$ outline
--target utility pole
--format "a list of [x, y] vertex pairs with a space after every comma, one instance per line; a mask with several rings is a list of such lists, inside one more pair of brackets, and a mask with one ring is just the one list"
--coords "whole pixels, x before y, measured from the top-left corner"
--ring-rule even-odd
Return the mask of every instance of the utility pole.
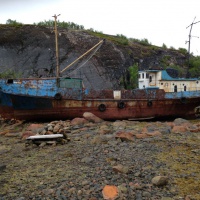
[[192, 36], [191, 34], [193, 25], [199, 23], [200, 21], [194, 22], [196, 18], [196, 16], [193, 21], [190, 25], [186, 27], [186, 29], [190, 27], [189, 36], [189, 40], [185, 42], [188, 43], [188, 69], [189, 71], [190, 63], [190, 49], [191, 41], [191, 37], [195, 37], [200, 38], [197, 36]]
[[61, 15], [60, 14], [58, 15], [51, 16], [54, 17], [54, 25], [55, 37], [56, 51], [56, 73], [57, 81], [60, 76], [60, 72], [59, 59], [58, 42], [58, 38], [57, 23], [57, 17]]

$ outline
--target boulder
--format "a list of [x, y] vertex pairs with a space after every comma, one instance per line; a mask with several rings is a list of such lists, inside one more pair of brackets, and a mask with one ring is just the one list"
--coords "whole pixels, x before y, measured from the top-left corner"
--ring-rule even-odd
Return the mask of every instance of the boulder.
[[104, 187], [102, 191], [103, 197], [104, 200], [114, 200], [118, 198], [119, 194], [118, 188], [116, 186], [112, 185], [108, 185], [104, 186]]
[[135, 137], [138, 139], [142, 139], [150, 137], [145, 133], [140, 133], [142, 134], [135, 134]]
[[163, 186], [167, 184], [168, 182], [168, 177], [166, 176], [156, 176], [151, 180], [153, 181], [151, 181], [153, 185], [159, 186]]
[[21, 138], [22, 140], [26, 140], [28, 137], [33, 136], [36, 134], [31, 131], [25, 131], [24, 133], [23, 131]]
[[132, 133], [130, 132], [120, 131], [118, 132], [117, 132], [115, 136], [117, 138], [119, 138], [123, 141], [127, 141], [125, 140], [130, 141], [134, 141], [134, 138]]
[[126, 166], [124, 166], [120, 164], [112, 167], [113, 171], [126, 174], [129, 172], [129, 168]]
[[85, 112], [83, 115], [84, 118], [90, 122], [97, 123], [99, 123], [103, 121], [103, 120], [92, 113], [88, 112]]
[[188, 131], [188, 127], [185, 125], [175, 125], [172, 129], [172, 133], [184, 133]]
[[162, 134], [158, 131], [152, 131], [154, 132], [150, 132], [146, 133], [149, 137], [161, 136]]
[[88, 122], [89, 121], [84, 118], [74, 118], [71, 122], [72, 127], [73, 126], [78, 125], [82, 125], [88, 123]]

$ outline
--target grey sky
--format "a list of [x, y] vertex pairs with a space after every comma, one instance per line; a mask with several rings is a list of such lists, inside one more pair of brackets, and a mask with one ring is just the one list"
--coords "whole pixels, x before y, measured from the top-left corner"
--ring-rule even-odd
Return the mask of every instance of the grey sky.
[[[95, 0], [20, 0], [0, 0], [0, 23], [6, 23], [7, 18], [8, 19], [16, 20], [23, 23], [32, 23], [52, 19], [53, 14], [60, 14], [59, 19], [60, 21], [73, 22], [82, 25], [86, 28], [92, 28], [107, 34], [122, 34], [130, 38], [143, 39], [145, 38], [154, 45], [161, 46], [165, 44], [169, 47], [173, 47], [177, 49], [180, 47], [188, 49], [188, 45], [184, 43], [188, 39], [189, 29], [185, 29], [191, 23], [196, 15], [196, 21], [200, 21], [200, 16], [199, 12], [200, 6], [200, 1], [196, 0], [103, 0], [99, 1]], [[200, 38], [193, 37], [191, 41], [191, 51], [196, 55], [200, 55]], [[200, 37], [200, 23], [193, 26], [192, 35]]]

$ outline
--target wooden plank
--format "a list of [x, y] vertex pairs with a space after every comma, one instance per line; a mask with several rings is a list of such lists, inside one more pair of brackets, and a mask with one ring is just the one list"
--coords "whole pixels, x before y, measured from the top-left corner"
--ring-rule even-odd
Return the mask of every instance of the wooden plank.
[[36, 140], [39, 139], [37, 140], [42, 139], [50, 139], [63, 138], [63, 135], [61, 134], [52, 134], [48, 135], [37, 135], [28, 137], [27, 140]]

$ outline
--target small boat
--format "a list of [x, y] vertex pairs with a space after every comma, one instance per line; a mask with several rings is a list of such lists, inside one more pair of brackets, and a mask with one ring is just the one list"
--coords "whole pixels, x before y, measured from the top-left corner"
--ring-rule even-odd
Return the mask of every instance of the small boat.
[[[200, 79], [190, 79], [172, 78], [166, 70], [153, 70], [139, 71], [139, 88], [132, 90], [96, 90], [84, 88], [82, 79], [78, 78], [60, 77], [60, 70], [57, 62], [57, 76], [52, 78], [2, 79], [0, 81], [0, 114], [2, 118], [26, 120], [72, 119], [78, 117], [82, 117], [85, 112], [90, 112], [99, 117], [105, 120], [123, 120], [121, 119], [137, 120], [170, 117], [194, 118], [200, 115]], [[90, 51], [104, 42], [101, 41], [89, 50]], [[56, 20], [56, 15], [55, 18], [55, 32], [57, 37]], [[58, 59], [58, 54], [55, 55]]]

